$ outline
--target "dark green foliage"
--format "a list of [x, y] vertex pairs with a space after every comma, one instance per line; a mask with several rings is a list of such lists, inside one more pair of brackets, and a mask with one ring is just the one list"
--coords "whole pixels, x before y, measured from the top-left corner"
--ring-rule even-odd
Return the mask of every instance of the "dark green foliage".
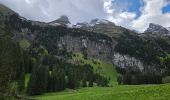
[[93, 87], [93, 80], [89, 80], [89, 87]]
[[129, 33], [124, 33], [124, 35], [123, 35], [118, 39], [118, 43], [115, 47], [115, 51], [120, 53], [121, 54], [126, 54], [139, 59], [144, 62], [144, 63], [148, 65], [148, 64], [150, 65], [151, 64], [155, 64], [160, 65], [160, 62], [159, 57], [161, 57], [165, 56], [165, 52], [161, 49], [161, 44], [158, 44], [154, 39], [148, 38], [143, 38], [136, 35], [132, 35]]
[[160, 59], [163, 67], [165, 68], [165, 74], [164, 72], [165, 76], [170, 75], [170, 55], [168, 55], [165, 57]]
[[133, 74], [127, 73], [123, 75], [122, 74], [123, 78], [118, 82], [120, 83], [132, 85], [147, 84], [161, 84], [162, 82], [162, 75], [157, 73], [143, 73]]
[[25, 73], [23, 71], [19, 77], [18, 82], [18, 88], [20, 89], [18, 89], [21, 93], [25, 88]]
[[9, 35], [4, 32], [4, 34], [1, 30], [0, 37], [0, 93], [4, 93], [8, 92], [9, 87], [9, 83], [13, 80], [16, 79], [17, 69], [18, 71], [21, 61], [21, 51], [18, 45], [13, 41], [12, 40], [10, 36], [11, 35]]
[[51, 73], [48, 83], [48, 91], [50, 91], [54, 92], [64, 90], [66, 86], [65, 74], [63, 70], [61, 69], [56, 69], [58, 68], [54, 66]]
[[70, 72], [69, 74], [68, 72], [68, 81], [67, 85], [68, 83], [68, 88], [73, 89], [78, 88], [80, 84], [79, 82], [80, 82], [78, 78], [78, 73], [76, 72], [72, 69]]
[[117, 79], [118, 84], [122, 84], [123, 78], [121, 74], [118, 74]]
[[49, 75], [49, 71], [47, 66], [39, 65], [41, 66], [37, 66], [35, 67], [30, 79], [28, 90], [29, 95], [37, 95], [47, 92], [47, 88]]
[[102, 76], [98, 73], [97, 74], [96, 73], [94, 77], [96, 78], [94, 78], [96, 83], [97, 83], [97, 86], [101, 86], [104, 87], [108, 86], [109, 81], [108, 80], [106, 77]]
[[82, 87], [87, 87], [87, 82], [86, 78], [83, 78], [82, 81]]

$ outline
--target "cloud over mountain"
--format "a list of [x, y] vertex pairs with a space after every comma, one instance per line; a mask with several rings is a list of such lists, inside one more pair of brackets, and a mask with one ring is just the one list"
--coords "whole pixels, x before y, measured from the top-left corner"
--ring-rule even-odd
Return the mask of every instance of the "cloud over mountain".
[[165, 13], [162, 12], [163, 7], [170, 5], [170, 0], [136, 0], [140, 2], [139, 3], [143, 3], [143, 5], [138, 3], [139, 7], [134, 7], [135, 10], [128, 9], [130, 8], [128, 7], [132, 7], [137, 4], [135, 4], [134, 0], [0, 0], [0, 3], [6, 5], [23, 16], [29, 19], [48, 22], [54, 20], [58, 18], [62, 15], [67, 15], [72, 23], [88, 21], [88, 22], [92, 19], [96, 18], [103, 19], [107, 19], [113, 22], [118, 25], [120, 25], [124, 27], [137, 30], [141, 32], [145, 30], [148, 27], [149, 23], [154, 23], [159, 24], [163, 26], [168, 27], [170, 26], [170, 21], [169, 23], [170, 18], [170, 14], [169, 12]]

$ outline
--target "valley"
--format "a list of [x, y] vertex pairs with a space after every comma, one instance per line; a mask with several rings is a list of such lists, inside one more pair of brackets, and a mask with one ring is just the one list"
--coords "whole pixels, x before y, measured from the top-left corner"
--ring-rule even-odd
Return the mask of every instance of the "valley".
[[19, 14], [4, 5], [0, 4], [0, 80], [0, 100], [25, 100], [29, 99], [42, 100], [169, 100], [170, 96], [170, 33], [169, 29], [158, 24], [150, 23], [147, 29], [143, 33], [139, 33], [133, 30], [125, 28], [105, 19], [93, 19], [89, 22], [77, 22], [77, 24], [72, 24], [67, 16], [63, 15], [59, 18], [50, 22], [33, 21], [23, 17]]

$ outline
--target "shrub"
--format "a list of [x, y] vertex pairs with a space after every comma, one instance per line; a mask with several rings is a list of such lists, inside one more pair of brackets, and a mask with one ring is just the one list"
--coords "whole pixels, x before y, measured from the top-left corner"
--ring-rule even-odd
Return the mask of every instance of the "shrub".
[[162, 81], [164, 83], [170, 83], [170, 76], [167, 76], [163, 78]]

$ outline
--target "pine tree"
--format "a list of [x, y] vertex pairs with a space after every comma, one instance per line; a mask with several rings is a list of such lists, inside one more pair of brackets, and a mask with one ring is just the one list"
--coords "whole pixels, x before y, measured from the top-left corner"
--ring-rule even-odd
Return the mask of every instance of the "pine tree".
[[93, 80], [90, 80], [89, 83], [89, 87], [93, 87]]
[[9, 91], [9, 86], [10, 82], [16, 78], [16, 74], [18, 69], [21, 62], [21, 50], [18, 45], [14, 43], [10, 37], [11, 36], [5, 36], [9, 33], [4, 33], [4, 35], [2, 31], [0, 32], [0, 36], [3, 36], [1, 37], [0, 38], [0, 93], [5, 93], [9, 92], [8, 89]]
[[78, 74], [76, 70], [71, 69], [68, 75], [68, 88], [72, 89], [76, 89], [75, 88], [79, 87], [80, 84], [78, 78]]
[[49, 83], [50, 91], [54, 91], [52, 92], [57, 91], [57, 68], [55, 67], [53, 67], [53, 69], [51, 73], [50, 80], [50, 85]]
[[66, 86], [64, 85], [66, 85], [65, 78], [65, 74], [63, 70], [58, 68], [55, 67], [57, 66], [54, 66], [51, 74], [50, 79], [49, 86], [47, 87], [51, 88], [49, 90], [54, 92], [64, 90]]
[[60, 81], [59, 79], [60, 83], [60, 90], [59, 88], [60, 91], [65, 89], [66, 85], [65, 77], [65, 73], [64, 70], [61, 69], [60, 72]]
[[34, 71], [31, 76], [28, 89], [28, 93], [31, 95], [38, 95], [43, 93], [47, 91], [48, 81], [49, 74], [49, 70], [47, 66], [40, 65], [39, 67], [35, 67], [34, 70]]
[[87, 87], [87, 81], [85, 77], [82, 79], [82, 87]]
[[22, 72], [18, 81], [18, 87], [20, 92], [22, 92], [24, 90], [25, 86], [25, 74], [26, 73]]

